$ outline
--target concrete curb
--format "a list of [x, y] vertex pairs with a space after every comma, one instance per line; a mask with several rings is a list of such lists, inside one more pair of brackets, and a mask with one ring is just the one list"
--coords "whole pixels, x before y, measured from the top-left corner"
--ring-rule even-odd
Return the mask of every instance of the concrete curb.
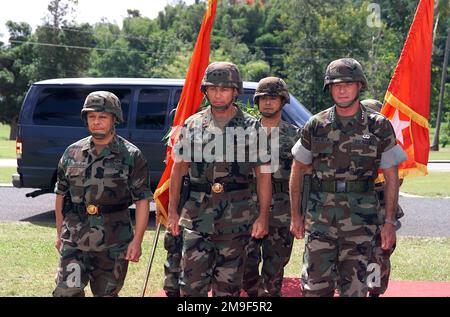
[[17, 160], [15, 159], [0, 159], [0, 167], [17, 167]]

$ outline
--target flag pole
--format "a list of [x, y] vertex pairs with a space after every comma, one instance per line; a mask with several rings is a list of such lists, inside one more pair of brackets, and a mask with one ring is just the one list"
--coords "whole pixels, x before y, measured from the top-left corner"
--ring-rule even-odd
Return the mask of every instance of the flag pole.
[[161, 230], [161, 223], [166, 226], [168, 215], [169, 189], [171, 172], [174, 162], [171, 156], [172, 147], [178, 137], [176, 131], [181, 127], [187, 118], [197, 112], [202, 100], [204, 96], [200, 89], [204, 72], [209, 63], [210, 47], [210, 37], [213, 25], [218, 0], [208, 0], [208, 7], [204, 15], [187, 73], [175, 116], [173, 121], [172, 128], [166, 152], [166, 167], [153, 196], [156, 203], [156, 212], [159, 217], [158, 225], [155, 236], [142, 292], [142, 296], [144, 296], [148, 281], [160, 230]]
[[144, 283], [141, 294], [141, 297], [145, 297], [146, 290], [151, 270], [153, 261], [155, 254], [159, 236], [161, 229], [161, 223], [158, 223], [155, 235], [153, 241], [153, 243], [147, 267], [146, 274], [144, 279]]

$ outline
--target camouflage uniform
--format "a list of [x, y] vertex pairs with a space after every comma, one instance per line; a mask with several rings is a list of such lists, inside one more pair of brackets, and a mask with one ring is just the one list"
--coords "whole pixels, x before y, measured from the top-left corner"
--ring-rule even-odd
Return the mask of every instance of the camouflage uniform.
[[[381, 247], [381, 237], [380, 232], [374, 237], [374, 245], [372, 249], [371, 258], [369, 259], [367, 283], [370, 296], [379, 295], [384, 294], [388, 286], [391, 268], [390, 257], [395, 249], [396, 245], [394, 244], [392, 248], [388, 250], [383, 250]], [[381, 207], [381, 214], [384, 220], [385, 212], [384, 187], [384, 182], [375, 184], [375, 188]], [[361, 104], [380, 113], [382, 105], [378, 100], [372, 99], [366, 99], [361, 101]], [[400, 205], [398, 205], [396, 212], [396, 220], [400, 219], [404, 214]], [[400, 227], [400, 222], [398, 222], [397, 231]]]
[[[243, 150], [246, 158], [251, 157], [252, 142], [257, 142], [255, 137], [246, 138], [245, 148], [240, 149], [235, 145], [231, 148], [226, 146], [223, 153], [225, 157], [228, 151], [233, 151], [235, 160], [227, 162], [196, 160], [195, 153], [203, 152], [205, 148], [214, 138], [214, 134], [209, 132], [217, 128], [213, 119], [210, 106], [204, 110], [186, 119], [180, 139], [175, 145], [174, 150], [181, 155], [186, 155], [185, 150], [191, 148], [189, 171], [191, 186], [190, 196], [182, 209], [179, 223], [183, 228], [183, 253], [181, 263], [180, 287], [182, 296], [206, 296], [211, 283], [213, 296], [239, 296], [241, 286], [247, 247], [249, 241], [251, 227], [257, 216], [257, 210], [248, 187], [251, 181], [249, 175], [254, 168], [262, 163], [258, 161], [254, 162], [236, 162], [237, 152]], [[257, 120], [237, 109], [237, 114], [226, 124], [223, 134], [223, 140], [230, 136], [228, 128], [258, 129], [260, 126]], [[240, 185], [244, 188], [220, 193], [208, 192], [204, 191], [217, 182], [225, 184]]]
[[[248, 254], [243, 283], [243, 288], [250, 297], [268, 296], [273, 297], [280, 297], [285, 265], [289, 262], [293, 244], [293, 236], [290, 231], [290, 215], [289, 180], [292, 162], [292, 156], [291, 149], [300, 137], [300, 129], [284, 121], [280, 121], [278, 128], [279, 130], [279, 155], [280, 165], [277, 171], [272, 174], [273, 185], [272, 192], [272, 203], [269, 215], [269, 232], [267, 236], [262, 239], [258, 239], [252, 238], [248, 247]], [[259, 107], [259, 97], [268, 95], [281, 97], [283, 106], [289, 99], [289, 95], [286, 84], [280, 78], [274, 77], [266, 77], [259, 82], [255, 94], [254, 101]], [[262, 260], [261, 275], [258, 269]]]
[[[244, 276], [243, 288], [250, 297], [266, 296], [277, 297], [281, 296], [281, 289], [284, 273], [284, 268], [289, 261], [293, 244], [293, 236], [289, 230], [290, 222], [289, 179], [292, 162], [292, 157], [291, 150], [294, 145], [300, 136], [300, 129], [286, 122], [281, 121], [279, 126], [280, 148], [280, 167], [272, 176], [273, 181], [272, 196], [272, 203], [269, 215], [269, 232], [267, 236], [262, 239], [251, 239], [248, 249], [248, 256]], [[262, 260], [262, 264], [261, 275], [259, 272], [259, 266]]]
[[182, 250], [183, 244], [182, 235], [173, 236], [167, 229], [164, 236], [164, 247], [167, 253], [166, 260], [164, 263], [164, 275], [165, 273], [163, 289], [168, 297], [179, 297], [180, 295], [179, 279], [181, 270], [180, 267], [182, 254]]
[[353, 82], [360, 82], [360, 87], [358, 93], [352, 101], [341, 101], [336, 105], [313, 116], [306, 124], [302, 132], [301, 141], [297, 142], [292, 151], [296, 160], [312, 166], [311, 190], [307, 197], [308, 201], [305, 217], [305, 248], [301, 282], [303, 292], [305, 296], [333, 296], [336, 286], [341, 296], [366, 296], [367, 292], [366, 278], [368, 261], [371, 253], [373, 239], [382, 223], [379, 202], [374, 190], [374, 180], [377, 176], [379, 168], [383, 169], [395, 166], [405, 159], [404, 153], [396, 143], [395, 135], [391, 124], [384, 116], [359, 104], [357, 111], [353, 116], [345, 118], [338, 117], [336, 107], [346, 108], [354, 105], [359, 99], [359, 91], [367, 88], [368, 84], [360, 63], [352, 58], [343, 58], [330, 63], [326, 69], [323, 90], [327, 91], [330, 84]]
[[[57, 286], [53, 292], [53, 296], [84, 296], [84, 289], [89, 281], [94, 296], [117, 296], [123, 285], [129, 263], [125, 258], [129, 242], [133, 239], [133, 231], [128, 206], [137, 201], [144, 199], [150, 200], [152, 195], [149, 182], [149, 173], [146, 160], [138, 148], [121, 137], [116, 135], [113, 139], [103, 150], [100, 155], [96, 155], [93, 141], [91, 135], [69, 146], [65, 151], [58, 165], [57, 180], [55, 190], [56, 194], [65, 195], [70, 194], [73, 205], [71, 209], [65, 213], [62, 225], [61, 238], [60, 261], [56, 281]], [[85, 207], [91, 204], [103, 207], [114, 206], [118, 209], [113, 212], [101, 212], [96, 215], [88, 215]]]
[[[359, 114], [351, 119], [345, 126], [337, 119], [335, 106], [312, 117], [306, 124], [303, 130], [301, 145], [312, 153], [313, 179], [305, 218], [306, 242], [301, 282], [304, 294], [308, 296], [333, 296], [337, 281], [337, 286], [341, 296], [364, 296], [367, 291], [366, 280], [366, 270], [373, 239], [381, 222], [378, 199], [371, 185], [376, 177], [381, 160], [381, 154], [396, 146], [395, 136], [391, 125], [385, 117], [371, 110], [361, 106]], [[347, 189], [343, 192], [338, 192], [334, 186], [327, 186], [334, 183], [338, 180], [346, 182]]]
[[[395, 249], [396, 245], [394, 244], [390, 250], [383, 250], [381, 247], [381, 236], [379, 231], [374, 240], [374, 244], [372, 249], [371, 258], [369, 259], [368, 270], [368, 277], [367, 281], [369, 293], [372, 297], [375, 294], [380, 295], [385, 293], [388, 286], [391, 267], [390, 258]], [[376, 193], [380, 202], [382, 219], [384, 219], [385, 215], [384, 185], [385, 183], [377, 183], [375, 186]], [[396, 211], [396, 218], [397, 220], [404, 216], [403, 210], [399, 204]], [[400, 227], [400, 222], [398, 221], [397, 231]]]

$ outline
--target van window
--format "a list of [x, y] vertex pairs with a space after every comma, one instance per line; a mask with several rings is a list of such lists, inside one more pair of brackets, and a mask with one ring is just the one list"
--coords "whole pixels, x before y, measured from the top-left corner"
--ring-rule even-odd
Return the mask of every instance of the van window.
[[170, 90], [166, 89], [160, 89], [157, 88], [153, 89], [144, 89], [140, 91], [139, 98], [137, 107], [136, 122], [136, 129], [159, 130], [163, 130], [165, 126], [166, 114], [168, 105], [169, 97]]
[[175, 109], [177, 107], [181, 96], [182, 90], [178, 90], [175, 92], [174, 101], [174, 105], [173, 105]]
[[244, 104], [242, 105], [246, 105], [248, 104], [253, 105], [253, 98], [255, 91], [253, 90], [249, 90], [245, 89], [243, 94], [238, 97], [238, 99]]
[[[40, 93], [33, 116], [33, 120], [34, 124], [39, 125], [70, 126], [85, 126], [80, 116], [80, 113], [87, 95], [91, 92], [102, 89], [84, 88], [73, 88], [67, 87], [65, 88], [46, 88]], [[122, 109], [125, 122], [118, 126], [118, 128], [126, 126], [131, 93], [131, 91], [126, 89], [107, 89], [114, 93], [121, 101]]]

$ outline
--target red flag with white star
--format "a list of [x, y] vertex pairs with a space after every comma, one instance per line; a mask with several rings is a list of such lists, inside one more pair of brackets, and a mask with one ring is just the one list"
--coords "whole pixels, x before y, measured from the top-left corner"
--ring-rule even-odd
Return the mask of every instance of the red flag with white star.
[[427, 169], [429, 150], [429, 122], [431, 67], [432, 41], [432, 29], [434, 9], [434, 0], [420, 0], [410, 29], [397, 65], [385, 96], [384, 105], [381, 112], [390, 120], [394, 128], [397, 140], [408, 156], [408, 160], [399, 165], [399, 178], [410, 176], [424, 176], [428, 174]]

